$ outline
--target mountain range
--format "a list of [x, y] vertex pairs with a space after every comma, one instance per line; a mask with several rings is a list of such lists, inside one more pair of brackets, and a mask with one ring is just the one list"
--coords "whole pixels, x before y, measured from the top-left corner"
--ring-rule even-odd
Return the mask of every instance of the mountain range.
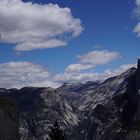
[[48, 87], [49, 88], [43, 87], [25, 87], [21, 89], [7, 89], [1, 88], [0, 91], [0, 139], [9, 140], [43, 140], [50, 139], [49, 135], [51, 128], [56, 120], [57, 120], [65, 134], [67, 140], [139, 140], [140, 138], [140, 58], [138, 61], [137, 68], [131, 68], [116, 77], [112, 77], [108, 79], [103, 82], [95, 82], [91, 81], [84, 83], [65, 83], [60, 87], [56, 89]]

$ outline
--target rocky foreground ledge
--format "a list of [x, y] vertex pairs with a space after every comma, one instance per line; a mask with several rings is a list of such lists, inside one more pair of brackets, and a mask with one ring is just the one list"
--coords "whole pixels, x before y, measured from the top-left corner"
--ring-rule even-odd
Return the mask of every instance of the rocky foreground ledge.
[[13, 98], [4, 97], [0, 97], [0, 140], [17, 140], [21, 139], [19, 137], [19, 126], [18, 109], [19, 111], [17, 103]]

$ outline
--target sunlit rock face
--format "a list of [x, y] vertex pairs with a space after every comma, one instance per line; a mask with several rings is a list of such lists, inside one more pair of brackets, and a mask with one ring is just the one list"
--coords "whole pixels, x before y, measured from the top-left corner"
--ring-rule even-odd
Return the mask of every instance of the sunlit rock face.
[[16, 95], [14, 95], [20, 107], [20, 117], [19, 115], [20, 124], [19, 128], [20, 132], [20, 139], [23, 140], [33, 140], [31, 139], [38, 140], [46, 140], [47, 137], [50, 130], [50, 128], [56, 120], [58, 121], [62, 128], [62, 129], [66, 131], [68, 136], [71, 132], [72, 134], [72, 129], [73, 127], [78, 125], [79, 119], [79, 114], [78, 110], [74, 107], [61, 95], [54, 90], [56, 89], [50, 88], [40, 88], [26, 87], [17, 91]]
[[[123, 78], [122, 82], [118, 84], [116, 82], [116, 87], [120, 86], [118, 90], [115, 89], [114, 92], [116, 94], [111, 94], [109, 95], [113, 95], [107, 99], [109, 100], [103, 99], [105, 100], [101, 102], [96, 104], [96, 105], [93, 109], [88, 112], [88, 117], [87, 121], [90, 127], [89, 128], [86, 133], [88, 134], [88, 140], [130, 140], [134, 139], [139, 140], [140, 138], [140, 97], [139, 93], [140, 89], [140, 60], [138, 60], [138, 67], [137, 69], [133, 69], [133, 68], [120, 75]], [[115, 79], [110, 81], [110, 85], [106, 88], [111, 87], [111, 84], [115, 83], [113, 81], [118, 79], [118, 78], [117, 76]], [[108, 95], [110, 93], [109, 89], [108, 91]], [[103, 91], [106, 93], [106, 90]]]
[[[140, 60], [138, 60], [137, 69], [136, 68], [132, 68], [130, 69], [118, 76], [110, 78], [106, 80], [102, 83], [98, 83], [98, 85], [93, 87], [89, 89], [84, 89], [83, 88], [82, 93], [84, 93], [81, 98], [74, 98], [74, 101], [78, 103], [78, 107], [83, 113], [85, 117], [83, 121], [79, 123], [78, 127], [81, 134], [85, 134], [83, 140], [130, 140], [134, 139], [139, 140], [140, 138], [140, 83]], [[64, 95], [67, 96], [66, 92]], [[70, 92], [69, 90], [68, 93]]]

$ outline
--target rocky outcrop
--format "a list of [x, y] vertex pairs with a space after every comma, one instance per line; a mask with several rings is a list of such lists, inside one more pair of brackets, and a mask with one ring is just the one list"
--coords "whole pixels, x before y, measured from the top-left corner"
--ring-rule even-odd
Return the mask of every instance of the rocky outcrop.
[[[130, 74], [130, 72], [126, 79], [124, 78], [126, 82], [123, 86], [125, 90], [121, 90], [115, 94], [106, 102], [99, 104], [97, 104], [95, 108], [93, 110], [89, 111], [88, 121], [87, 121], [90, 127], [89, 128], [87, 132], [88, 134], [87, 140], [133, 140], [131, 139], [139, 140], [140, 138], [140, 98], [139, 94], [140, 86], [140, 59], [138, 62], [138, 66], [137, 70]], [[125, 73], [122, 75], [126, 75]]]
[[138, 59], [137, 70], [137, 74], [136, 79], [137, 77], [136, 82], [136, 87], [138, 92], [140, 89], [140, 58]]
[[[11, 136], [12, 138], [14, 133], [19, 131], [20, 135], [20, 140], [47, 140], [45, 139], [50, 137], [48, 135], [50, 131], [50, 129], [56, 120], [57, 120], [63, 131], [64, 130], [65, 131], [67, 136], [71, 136], [73, 132], [73, 128], [78, 125], [79, 122], [82, 117], [81, 112], [68, 101], [56, 90], [52, 88], [48, 88], [26, 87], [19, 90], [15, 89], [0, 89], [0, 97], [7, 100], [7, 101], [8, 102], [4, 101], [4, 105], [2, 103], [2, 107], [4, 106], [4, 108], [2, 108], [2, 111], [0, 109], [0, 121], [4, 119], [4, 116], [6, 119], [2, 122], [4, 122], [2, 126], [0, 126], [0, 139], [6, 134], [7, 137]], [[18, 105], [19, 107], [19, 116], [17, 116], [16, 108], [17, 109], [14, 105], [14, 103]], [[4, 140], [17, 140], [16, 138], [10, 139], [1, 139]], [[14, 101], [15, 102], [11, 102], [7, 99], [13, 99]], [[0, 104], [1, 106], [1, 102], [3, 103], [0, 98]], [[18, 123], [18, 119], [19, 121], [19, 126]], [[2, 128], [6, 128], [5, 130]]]
[[19, 90], [11, 89], [13, 90], [8, 90], [7, 94], [8, 94], [14, 98], [18, 104], [20, 108], [19, 117], [19, 121], [20, 140], [46, 140], [46, 138], [49, 138], [48, 135], [49, 132], [51, 127], [56, 120], [58, 121], [62, 129], [62, 130], [66, 131], [66, 135], [71, 135], [74, 126], [78, 125], [79, 120], [81, 117], [80, 112], [72, 105], [60, 94], [54, 89], [52, 88], [44, 88], [30, 87], [26, 87]]
[[80, 102], [85, 94], [89, 91], [95, 89], [98, 85], [98, 83], [97, 82], [89, 81], [90, 82], [82, 83], [65, 83], [60, 87], [56, 90], [60, 93], [62, 94], [60, 95], [62, 95], [69, 101], [74, 105], [77, 106], [79, 106]]

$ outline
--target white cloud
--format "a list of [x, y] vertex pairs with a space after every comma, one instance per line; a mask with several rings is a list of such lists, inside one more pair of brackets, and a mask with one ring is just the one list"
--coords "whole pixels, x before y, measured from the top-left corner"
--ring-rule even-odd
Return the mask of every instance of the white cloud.
[[79, 61], [80, 62], [76, 64], [72, 64], [67, 67], [65, 71], [68, 72], [76, 72], [88, 69], [90, 69], [99, 65], [101, 65], [109, 63], [115, 60], [120, 58], [120, 54], [117, 52], [113, 52], [106, 50], [103, 50], [99, 51], [91, 51], [83, 55], [78, 55], [77, 57]]
[[135, 3], [137, 6], [140, 6], [140, 0], [136, 0]]
[[140, 0], [135, 0], [135, 5], [136, 5], [133, 11], [134, 13], [134, 17], [137, 17], [139, 20], [140, 12]]
[[40, 65], [35, 64], [28, 62], [7, 62], [9, 63], [4, 63], [0, 64], [0, 87], [5, 88], [20, 88], [26, 86], [35, 86], [39, 87], [46, 86], [44, 87], [50, 86], [55, 87], [57, 84], [54, 82], [50, 80], [51, 75], [50, 74], [45, 68]]
[[77, 56], [79, 59], [81, 63], [85, 64], [89, 64], [94, 66], [106, 64], [119, 58], [120, 58], [120, 54], [117, 52], [112, 52], [107, 50], [103, 50], [101, 51], [93, 51], [89, 52], [86, 54]]
[[[135, 3], [136, 7], [134, 9], [134, 17], [136, 17], [139, 21], [140, 18], [140, 0], [135, 0]], [[136, 26], [134, 27], [133, 32], [137, 34], [137, 37], [140, 37], [140, 22], [138, 22]]]
[[140, 23], [138, 23], [135, 27], [133, 31], [133, 32], [137, 33], [137, 37], [140, 37]]
[[82, 32], [83, 28], [81, 26], [81, 20], [73, 17], [70, 9], [66, 7], [67, 8], [62, 8], [60, 7], [56, 4], [43, 4], [45, 5], [38, 4], [34, 4], [30, 2], [23, 2], [20, 0], [0, 0], [0, 32], [2, 35], [1, 43], [2, 42], [14, 44], [16, 45], [15, 50], [22, 51], [27, 51], [35, 49], [40, 49], [56, 47], [63, 46], [67, 44], [67, 42], [68, 38], [72, 38], [78, 36]]
[[15, 50], [26, 51], [28, 51], [41, 48], [41, 49], [48, 48], [52, 48], [60, 46], [64, 46], [68, 44], [64, 41], [55, 39], [50, 39], [52, 40], [47, 40], [47, 41], [36, 44], [35, 44], [31, 42], [27, 42], [20, 44], [18, 44], [15, 48]]
[[89, 73], [85, 72], [87, 73], [78, 72], [68, 73], [70, 72], [61, 73], [56, 75], [55, 79], [58, 83], [67, 82], [80, 82], [95, 81], [103, 81], [108, 78], [119, 75], [120, 74], [124, 72], [130, 68], [132, 67], [136, 67], [136, 64], [128, 64], [120, 66], [120, 68], [114, 70], [108, 69], [106, 70], [102, 73]]
[[0, 64], [0, 87], [3, 88], [21, 88], [25, 86], [45, 87], [56, 87], [60, 86], [63, 82], [77, 82], [96, 81], [102, 81], [110, 77], [115, 76], [120, 74], [131, 67], [137, 66], [135, 64], [123, 65], [118, 69], [114, 70], [111, 70], [109, 69], [102, 73], [93, 73], [85, 72], [83, 73], [79, 71], [80, 72], [68, 72], [60, 73], [55, 75], [51, 75], [46, 68], [43, 67], [43, 66], [28, 62], [7, 62], [9, 63], [4, 63]]
[[121, 57], [119, 53], [117, 52], [111, 52], [107, 50], [103, 50], [101, 51], [95, 51], [89, 52], [86, 54], [82, 55], [78, 55], [77, 57], [79, 60], [79, 64], [72, 64], [67, 67], [64, 73], [61, 73], [55, 76], [55, 80], [59, 83], [64, 82], [78, 82], [95, 81], [102, 81], [110, 77], [116, 76], [122, 73], [128, 69], [132, 67], [136, 67], [136, 64], [128, 64], [120, 66], [120, 68], [114, 70], [108, 69], [106, 70], [102, 73], [98, 73], [92, 72], [94, 73], [88, 72], [82, 72], [82, 70], [90, 69], [100, 65], [106, 64], [111, 62], [115, 60], [120, 58]]
[[136, 67], [136, 64], [123, 64], [125, 65], [121, 65], [118, 69], [113, 70], [109, 69], [105, 70], [104, 75], [104, 79], [106, 79], [110, 77], [116, 76], [120, 74], [133, 67]]
[[78, 64], [72, 64], [68, 66], [65, 71], [67, 72], [71, 72], [69, 73], [74, 72], [81, 72], [79, 71], [84, 70], [92, 68], [94, 66], [90, 65]]
[[97, 75], [93, 73], [70, 73], [64, 72], [66, 73], [61, 73], [56, 75], [55, 79], [58, 83], [69, 82], [71, 83], [76, 82], [81, 82], [90, 81], [93, 80], [91, 81], [95, 80], [97, 80], [93, 78]]

